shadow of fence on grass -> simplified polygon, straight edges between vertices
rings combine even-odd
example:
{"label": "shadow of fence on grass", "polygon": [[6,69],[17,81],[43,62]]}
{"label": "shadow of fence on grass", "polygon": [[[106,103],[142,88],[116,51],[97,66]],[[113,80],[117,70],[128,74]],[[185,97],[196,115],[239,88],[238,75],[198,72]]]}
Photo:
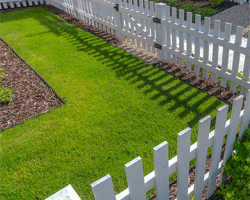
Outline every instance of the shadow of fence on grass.
{"label": "shadow of fence on grass", "polygon": [[[207,94],[200,98],[197,96],[202,95],[202,92],[197,89],[162,71],[155,67],[149,65],[129,54],[124,51],[112,46],[107,45],[107,42],[88,33],[79,29],[78,27],[67,23],[63,20],[56,16],[48,13],[48,15],[40,17],[34,17],[39,21],[41,25],[45,26],[50,30],[48,31],[66,39],[72,44],[76,46],[78,51],[83,51],[88,54],[93,56],[100,61],[108,66],[115,71],[118,78],[122,78],[128,81],[129,84],[136,86],[138,90],[143,90],[144,95],[149,97],[152,101],[158,101],[159,106],[166,106],[167,111],[172,112],[176,111],[181,106],[185,109],[177,115],[180,118],[185,118],[189,113],[193,113],[194,117],[192,119],[188,119],[188,126],[192,128],[197,124],[200,119],[208,115],[213,110],[222,105],[222,102],[218,100],[214,100],[214,102],[209,105],[203,105],[207,107],[202,112],[199,106],[215,97],[210,96]],[[215,117],[212,117],[211,129],[213,129],[215,124]],[[28,35],[25,37],[32,37],[38,34],[44,34],[42,33],[38,33],[33,35]],[[197,102],[192,103],[189,102],[197,98]],[[182,95],[186,95],[185,98],[181,98]]]}

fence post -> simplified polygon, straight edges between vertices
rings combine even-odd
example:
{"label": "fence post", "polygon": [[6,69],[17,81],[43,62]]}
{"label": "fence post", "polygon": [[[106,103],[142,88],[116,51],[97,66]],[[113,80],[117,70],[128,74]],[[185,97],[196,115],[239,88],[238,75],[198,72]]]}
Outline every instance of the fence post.
{"label": "fence post", "polygon": [[125,165],[126,175],[129,189],[130,199],[133,200],[146,200],[146,191],[144,181],[144,175],[143,170],[142,161],[141,157],[137,157],[137,158],[133,160],[126,164]]}
{"label": "fence post", "polygon": [[[114,16],[115,18],[116,16],[117,21],[116,19],[117,23],[116,36],[118,37],[119,41],[122,41],[123,39],[122,35],[121,30],[123,26],[122,23],[123,23],[122,21],[122,17],[121,12],[114,10],[113,8],[113,11],[115,11]],[[115,0],[115,4],[118,4],[118,10],[119,8],[120,7],[123,5],[119,5],[119,0]]]}
{"label": "fence post", "polygon": [[207,151],[207,145],[210,129],[211,120],[211,116],[208,115],[199,121],[198,136],[197,148],[197,152],[195,168],[195,172],[194,191],[194,195],[197,200],[198,200],[202,199],[203,185],[205,169],[206,165]]}
{"label": "fence post", "polygon": [[112,180],[110,174],[106,175],[106,176],[91,184],[91,187],[94,194],[95,200],[116,200],[115,194],[114,192]]}
{"label": "fence post", "polygon": [[244,134],[248,127],[250,120],[250,88],[247,93],[247,97],[246,99],[244,111],[243,116],[243,118],[239,134],[239,138],[240,137]]}
{"label": "fence post", "polygon": [[[242,80],[246,81],[247,82],[249,81],[250,71],[250,55],[246,55],[245,58],[245,60],[244,67]],[[245,98],[247,94],[247,88],[241,87],[241,94],[244,95]],[[249,48],[250,50],[250,34],[248,34],[247,48]],[[250,30],[248,30],[249,31],[250,33]]]}
{"label": "fence post", "polygon": [[[162,24],[156,24],[156,43],[162,45],[166,45],[166,27],[162,26]],[[155,6],[155,13],[157,18],[161,19],[165,19],[165,8],[166,4],[162,3],[156,3]],[[157,49],[157,55],[158,55],[160,60],[163,61],[167,60],[166,59],[166,52],[160,49]]]}
{"label": "fence post", "polygon": [[227,118],[228,109],[228,105],[225,105],[218,109],[216,119],[215,129],[213,143],[212,153],[210,166],[208,183],[207,188],[207,192],[206,197],[207,199],[212,196],[215,190],[215,186],[218,173],[218,167],[220,160],[221,150],[222,148],[223,138],[225,134],[225,126]]}
{"label": "fence post", "polygon": [[169,198],[169,177],[168,168],[169,170],[168,161],[168,144],[165,140],[164,142],[157,146],[153,148],[154,160],[155,175],[156,191],[157,200],[168,200]]}
{"label": "fence post", "polygon": [[[241,110],[243,99],[243,95],[240,95],[240,96],[234,99],[233,105],[230,122],[230,127],[229,132],[227,136],[226,145],[222,164],[225,165],[225,164],[228,159],[232,154],[233,150],[233,145],[236,137],[238,125],[239,123],[240,125],[239,120],[241,118],[239,118]],[[227,179],[227,175],[223,174],[224,170],[223,168],[222,168],[220,180],[220,184],[224,184],[225,183]]]}
{"label": "fence post", "polygon": [[179,133],[178,132],[177,151],[177,199],[187,199],[188,197],[188,185],[189,169],[190,149],[191,129],[192,128],[187,128]]}

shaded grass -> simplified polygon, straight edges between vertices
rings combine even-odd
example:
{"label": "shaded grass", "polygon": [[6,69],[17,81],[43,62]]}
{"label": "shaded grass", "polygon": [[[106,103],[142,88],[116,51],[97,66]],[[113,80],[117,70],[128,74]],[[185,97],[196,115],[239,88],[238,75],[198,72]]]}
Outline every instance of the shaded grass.
{"label": "shaded grass", "polygon": [[[178,79],[145,63],[129,54],[111,45],[99,38],[67,22],[45,10],[39,8],[4,14],[0,14],[0,36],[29,64],[45,79],[62,98],[68,99],[67,104],[43,115],[23,122],[19,125],[1,132],[0,195],[1,199],[44,199],[67,185],[71,184],[82,199],[93,199],[93,194],[89,185],[100,178],[109,173],[112,177],[116,193],[120,192],[127,187],[125,175],[124,164],[138,156],[142,156],[145,175],[153,170],[153,155],[152,148],[166,140],[169,144],[169,158],[175,157],[177,150],[177,133],[188,127],[192,127],[192,144],[197,140],[198,121],[207,115],[212,115],[212,130],[215,124],[216,109],[221,107],[224,103],[182,82]],[[171,181],[176,177],[172,176]]]}

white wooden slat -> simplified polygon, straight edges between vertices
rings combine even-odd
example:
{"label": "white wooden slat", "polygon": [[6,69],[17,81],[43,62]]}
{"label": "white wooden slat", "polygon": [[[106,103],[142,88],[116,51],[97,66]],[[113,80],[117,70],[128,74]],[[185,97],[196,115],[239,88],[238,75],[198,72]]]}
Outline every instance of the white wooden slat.
{"label": "white wooden slat", "polygon": [[[234,52],[232,73],[233,76],[238,76],[239,63],[240,57],[240,53],[236,52]],[[235,44],[240,46],[242,43],[243,27],[237,26],[236,31],[236,33]],[[236,83],[232,82],[230,84],[230,91],[235,92],[236,92]]]}
{"label": "white wooden slat", "polygon": [[[229,49],[224,47],[223,48],[223,52],[222,69],[223,71],[227,72],[228,68],[229,53]],[[230,41],[231,34],[232,24],[229,23],[225,23],[225,29],[224,36],[224,40],[229,41]],[[220,86],[225,87],[226,87],[226,85],[227,79],[226,79],[222,77],[221,78]]]}
{"label": "white wooden slat", "polygon": [[[175,50],[176,50],[176,30],[172,28],[172,49]],[[177,17],[177,11],[175,7],[172,7],[172,23],[176,23]],[[177,64],[177,57],[176,55],[172,55],[173,57],[173,61],[172,61],[173,63]]]}
{"label": "white wooden slat", "polygon": [[[244,65],[243,74],[242,80],[247,82],[248,80],[249,82],[250,70],[250,55],[246,55],[245,57],[245,61]],[[247,88],[243,87],[241,87],[241,94],[245,96],[246,98],[247,92]],[[248,34],[247,48],[249,48],[250,50],[250,34]],[[249,31],[250,33],[250,30]]]}
{"label": "white wooden slat", "polygon": [[[144,0],[145,4],[145,14],[149,15],[149,5],[148,0]],[[149,29],[150,24],[149,20],[146,20],[146,30],[149,34],[150,32],[150,27]],[[151,46],[149,45],[147,45],[147,51],[150,52],[151,52]]]}
{"label": "white wooden slat", "polygon": [[137,158],[133,160],[126,164],[125,165],[126,174],[128,185],[130,197],[131,200],[146,200],[146,193],[144,181],[144,175],[143,170],[142,161],[141,157],[137,157]]}
{"label": "white wooden slat", "polygon": [[14,8],[14,6],[13,2],[10,2],[9,4],[11,8]]}
{"label": "white wooden slat", "polygon": [[[192,55],[192,44],[191,35],[189,34],[187,34],[187,55],[190,56]],[[192,24],[192,14],[191,12],[187,12],[187,28],[191,28]],[[191,63],[187,61],[187,70],[192,70],[191,65]]]}
{"label": "white wooden slat", "polygon": [[177,189],[177,199],[187,199],[188,193],[188,182],[189,172],[190,144],[191,134],[191,130],[190,128],[186,128],[186,129],[179,133],[178,132],[177,149]]}
{"label": "white wooden slat", "polygon": [[[218,60],[219,50],[219,46],[215,43],[213,43],[213,48],[212,63],[212,67],[217,68],[218,68]],[[216,38],[219,38],[220,28],[220,22],[219,20],[215,20],[214,23],[214,35],[212,35]],[[217,83],[217,74],[213,73],[212,73],[211,77],[211,81],[214,83]]]}
{"label": "white wooden slat", "polygon": [[203,186],[201,183],[203,182],[204,178],[206,164],[207,150],[207,143],[209,136],[211,120],[211,116],[207,115],[209,116],[207,116],[199,121],[198,135],[197,150],[196,163],[195,168],[195,172],[194,191],[194,195],[197,200],[201,200],[202,198]]}
{"label": "white wooden slat", "polygon": [[28,1],[28,5],[30,6],[34,6],[33,5],[32,1]]}
{"label": "white wooden slat", "polygon": [[[132,0],[129,0],[129,7],[132,13],[133,10],[134,12],[134,8],[132,2],[133,4]],[[135,28],[130,22],[131,26],[131,33],[134,34],[135,32]],[[132,44],[135,45],[135,38],[132,38]],[[133,18],[134,18],[134,17],[133,16]]]}
{"label": "white wooden slat", "polygon": [[155,178],[156,192],[157,200],[168,200],[169,198],[169,182],[168,163],[168,144],[165,140],[164,142],[154,148],[153,147],[154,158]]}
{"label": "white wooden slat", "polygon": [[215,130],[213,142],[212,154],[211,159],[210,166],[210,170],[208,184],[206,197],[209,198],[214,193],[217,176],[216,171],[217,173],[219,163],[220,161],[221,150],[223,141],[224,134],[226,129],[225,128],[226,121],[227,119],[228,105],[225,105],[223,106],[217,110],[216,122],[215,126]]}
{"label": "white wooden slat", "polygon": [[[200,39],[196,37],[195,38],[195,58],[198,60],[200,60]],[[201,27],[201,16],[197,14],[195,16],[195,29],[196,31],[200,31]],[[195,66],[195,74],[199,75],[200,69],[199,69],[200,67],[196,65]]]}
{"label": "white wooden slat", "polygon": [[240,137],[244,134],[248,127],[250,120],[250,90],[248,90],[245,104],[243,116],[242,120],[241,129],[240,127],[239,137]]}
{"label": "white wooden slat", "polygon": [[[151,37],[155,39],[156,38],[155,35],[155,25],[151,20],[150,23],[151,33],[150,31],[151,35]],[[154,11],[155,5],[153,1],[150,1],[150,15],[153,16],[154,16]],[[156,53],[156,50],[154,46],[152,46],[152,53]]]}
{"label": "white wooden slat", "polygon": [[[138,8],[138,6],[137,1],[138,0],[134,1],[134,10],[137,14]],[[137,27],[135,25],[135,33],[138,37],[140,33]],[[136,44],[139,49],[140,47],[140,40],[137,39],[137,43]],[[136,16],[133,16],[134,20],[138,23],[138,19],[140,19]]]}
{"label": "white wooden slat", "polygon": [[115,194],[114,191],[112,180],[110,174],[106,175],[106,176],[91,184],[91,188],[92,188],[94,194],[95,200],[116,200]]}
{"label": "white wooden slat", "polygon": [[[203,58],[203,62],[206,63],[208,63],[209,55],[209,45],[208,41],[204,40]],[[205,17],[204,24],[204,34],[210,34],[210,19],[209,17]],[[208,71],[205,69],[203,69],[203,77],[207,79],[208,77]]]}
{"label": "white wooden slat", "polygon": [[2,5],[0,3],[0,10],[2,10]]}
{"label": "white wooden slat", "polygon": [[[90,12],[89,14],[92,16],[93,16],[93,9],[94,11],[93,5],[93,1],[91,0],[89,0]],[[94,26],[94,21],[91,16],[91,25]]]}
{"label": "white wooden slat", "polygon": [[8,9],[8,7],[7,3],[3,3],[3,5],[4,9]]}
{"label": "white wooden slat", "polygon": [[17,8],[21,7],[21,6],[20,2],[16,2],[16,4]]}
{"label": "white wooden slat", "polygon": [[[143,0],[140,0],[140,13],[144,13],[143,2]],[[145,25],[144,18],[140,18],[140,20],[141,26],[143,30],[145,29]],[[145,43],[142,43],[142,48],[145,49],[146,49],[146,47]]]}
{"label": "white wooden slat", "polygon": [[[163,28],[161,24],[156,24],[156,43],[162,45],[166,45],[166,36],[165,38],[166,33],[166,29],[164,26]],[[156,3],[155,5],[155,9],[156,17],[161,19],[165,19],[165,8],[166,4],[160,3]],[[166,59],[166,52],[163,51],[159,49],[157,49],[157,55],[158,55],[160,60],[163,61],[167,60]]]}
{"label": "white wooden slat", "polygon": [[42,4],[44,4],[44,0],[40,0],[40,4],[44,5]]}
{"label": "white wooden slat", "polygon": [[37,5],[38,5],[38,1],[36,0],[34,0],[34,4]]}
{"label": "white wooden slat", "polygon": [[[169,48],[171,48],[171,44],[170,33],[170,29],[167,25],[166,27],[166,38],[167,36],[166,46]],[[165,8],[166,17],[166,21],[170,21],[170,8],[171,7],[167,6]],[[167,53],[167,60],[170,61],[171,61],[171,55],[168,51]]]}
{"label": "white wooden slat", "polygon": [[[180,31],[179,34],[179,51],[180,53],[184,53],[184,41],[183,32]],[[184,10],[181,10],[180,8],[179,13],[179,22],[180,26],[184,25]],[[184,60],[181,58],[179,58],[179,65],[182,67],[184,67]]]}
{"label": "white wooden slat", "polygon": [[[237,132],[237,130],[240,118],[239,118],[242,106],[243,99],[243,95],[241,95],[234,99],[233,104],[232,112],[231,114],[230,129],[228,134],[227,137],[226,145],[224,153],[223,161],[222,165],[223,164],[224,166],[230,156],[232,155],[233,149],[233,145],[235,141]],[[220,178],[220,184],[224,184],[225,183],[227,179],[227,175],[225,174],[223,174],[224,171],[224,169],[222,169],[222,173],[223,175]]]}

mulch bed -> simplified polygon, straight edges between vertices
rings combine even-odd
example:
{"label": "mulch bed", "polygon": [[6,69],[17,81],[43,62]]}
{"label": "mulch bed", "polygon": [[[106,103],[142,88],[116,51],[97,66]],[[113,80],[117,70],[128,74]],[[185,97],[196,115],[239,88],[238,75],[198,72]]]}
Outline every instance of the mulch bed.
{"label": "mulch bed", "polygon": [[[14,98],[12,102],[7,105],[2,106],[0,109],[1,117],[0,121],[2,129],[9,127],[33,116],[38,115],[51,109],[62,105],[62,103],[56,96],[50,88],[46,86],[42,80],[19,58],[5,45],[3,41],[0,41],[1,51],[0,50],[1,67],[6,68],[3,72],[9,75],[0,83],[6,87],[13,87]],[[228,104],[232,105],[234,99],[241,94],[230,92],[228,88],[218,88],[220,83],[212,83],[210,78],[205,80],[201,75],[197,75],[192,71],[188,71],[185,67],[183,68],[178,65],[168,61],[164,61],[153,65],[159,68],[187,83],[210,95],[214,96]],[[112,44],[116,44],[119,43],[118,39],[114,36],[96,28],[86,23],[81,20],[77,20],[74,16],[68,14],[52,6],[43,5],[35,7],[41,7],[55,14],[69,22],[95,35]],[[171,200],[177,197],[177,184],[175,181],[170,187]],[[195,168],[190,170],[189,181],[189,186],[193,185],[195,173]],[[223,197],[216,192],[210,199],[223,199]],[[20,8],[16,9],[13,9],[1,11],[1,13],[10,12],[16,10],[22,10],[28,8]],[[208,172],[210,163],[210,158],[207,158],[206,172]],[[203,189],[203,197],[205,200],[206,188]],[[244,100],[242,107],[243,109],[246,101]],[[219,175],[217,181],[217,187],[218,185]],[[221,159],[223,154],[222,152]]]}
{"label": "mulch bed", "polygon": [[23,60],[12,51],[4,41],[0,37],[0,67],[5,69],[0,72],[7,75],[0,83],[0,87],[4,86],[6,88],[14,88],[12,92],[14,95],[13,99],[10,103],[6,104],[0,103],[0,130],[8,128],[20,123],[22,121],[44,113],[54,108],[60,107],[63,103],[53,91]]}

